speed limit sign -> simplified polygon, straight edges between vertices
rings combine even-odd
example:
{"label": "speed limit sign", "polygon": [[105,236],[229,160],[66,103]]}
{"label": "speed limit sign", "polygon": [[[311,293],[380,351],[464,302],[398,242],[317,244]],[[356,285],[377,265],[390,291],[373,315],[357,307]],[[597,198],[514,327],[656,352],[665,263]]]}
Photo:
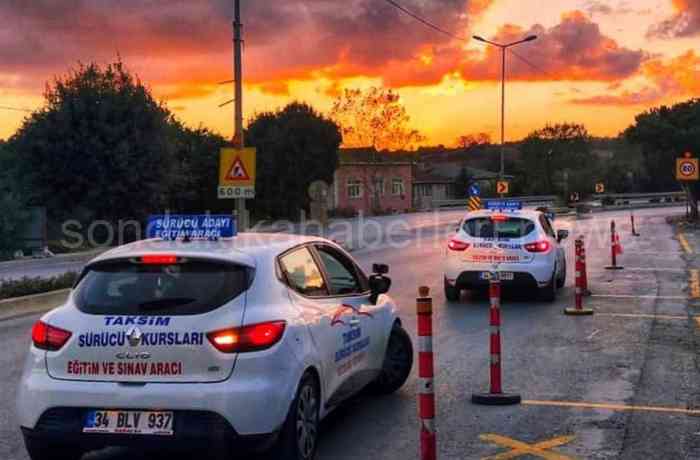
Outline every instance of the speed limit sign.
{"label": "speed limit sign", "polygon": [[685,157],[677,159],[677,163],[676,174],[677,180],[682,181],[696,181],[700,179],[700,173],[699,162],[697,158],[692,158],[690,153],[686,153]]}

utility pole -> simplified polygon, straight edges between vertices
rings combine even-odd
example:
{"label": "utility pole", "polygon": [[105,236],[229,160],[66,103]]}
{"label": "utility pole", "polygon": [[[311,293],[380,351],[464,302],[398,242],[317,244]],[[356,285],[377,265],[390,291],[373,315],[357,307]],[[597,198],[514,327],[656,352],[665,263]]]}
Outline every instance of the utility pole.
{"label": "utility pole", "polygon": [[[233,147],[240,149],[244,148],[243,117],[243,92],[242,45],[242,29],[240,5],[240,0],[234,0],[233,42],[234,46],[234,94],[235,102]],[[241,230],[246,230],[248,226],[246,203],[244,198],[236,198],[236,214],[238,218],[238,224]]]}
{"label": "utility pole", "polygon": [[506,53],[508,48],[524,43],[536,40],[538,36],[532,35],[515,42],[504,44],[494,42],[477,35],[473,36],[473,38],[478,41],[500,48],[502,54],[501,79],[501,141],[500,164],[500,170],[499,177],[502,181],[505,177],[505,166],[504,162],[505,146],[505,95],[506,73]]}

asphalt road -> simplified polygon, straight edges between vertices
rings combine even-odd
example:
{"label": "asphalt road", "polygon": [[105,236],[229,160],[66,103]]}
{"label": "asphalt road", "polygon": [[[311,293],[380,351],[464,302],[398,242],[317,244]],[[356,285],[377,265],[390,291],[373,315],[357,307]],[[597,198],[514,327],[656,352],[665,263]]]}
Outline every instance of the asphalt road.
{"label": "asphalt road", "polygon": [[[689,269],[700,268],[700,233],[685,231],[683,246],[663,216],[679,211],[666,209],[636,212],[640,238],[630,236],[629,213],[603,213],[584,220],[560,219],[555,226],[586,236],[590,288],[595,294],[585,302],[596,310],[596,316],[578,318],[563,316],[562,309],[573,305],[573,238],[568,242],[569,278],[556,303],[538,303],[526,292],[507,292],[503,302],[504,389],[520,393],[526,401],[542,403],[503,407],[476,406],[470,402],[471,394],[488,388],[488,301],[482,296],[467,296],[457,303],[446,303],[442,291],[441,261],[448,225],[427,225],[392,233],[392,237],[354,254],[366,268],[374,262],[389,263],[394,284],[391,293],[400,303],[405,327],[415,339],[415,298],[418,285],[430,285],[434,299],[438,446],[440,459],[479,459],[507,452],[511,449],[480,437],[491,433],[510,438],[500,442],[517,447],[516,440],[532,446],[553,439],[564,444],[547,451],[547,445],[528,447],[535,455],[528,457],[525,449],[497,458],[700,459],[700,418],[678,411],[700,408],[700,381],[698,377],[697,302],[688,298]],[[402,390],[389,397],[359,396],[324,421],[318,460],[377,458],[395,460],[418,459],[418,427],[414,375]],[[0,378],[4,390],[0,400],[0,458],[10,460],[27,459],[14,419],[14,395],[34,316],[0,322]],[[626,270],[612,272],[602,268],[609,263],[609,219],[617,219],[625,252],[620,259]],[[111,450],[85,456],[92,460],[132,460],[146,458],[142,453]],[[578,402],[585,407],[560,406]],[[591,409],[590,404],[606,405]]]}

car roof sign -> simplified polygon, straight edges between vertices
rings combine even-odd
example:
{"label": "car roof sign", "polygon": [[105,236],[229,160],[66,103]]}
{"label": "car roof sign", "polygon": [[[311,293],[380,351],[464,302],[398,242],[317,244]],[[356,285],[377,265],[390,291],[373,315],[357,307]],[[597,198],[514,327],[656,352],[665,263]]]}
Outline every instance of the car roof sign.
{"label": "car roof sign", "polygon": [[183,215],[165,214],[163,215],[155,215],[149,216],[147,228],[147,237],[173,241],[178,239],[193,240],[217,240],[223,238],[234,238],[237,234],[237,228],[235,216],[229,215],[213,215],[209,214],[201,215]]}
{"label": "car roof sign", "polygon": [[491,210],[522,210],[522,202],[514,200],[488,200],[485,205],[486,209]]}

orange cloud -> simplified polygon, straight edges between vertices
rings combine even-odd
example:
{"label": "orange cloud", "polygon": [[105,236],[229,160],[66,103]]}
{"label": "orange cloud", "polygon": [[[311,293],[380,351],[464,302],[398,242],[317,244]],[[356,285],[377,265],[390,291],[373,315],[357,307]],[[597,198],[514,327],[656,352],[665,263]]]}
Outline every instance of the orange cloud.
{"label": "orange cloud", "polygon": [[692,49],[684,54],[667,61],[657,58],[645,62],[642,68],[642,73],[651,84],[637,91],[625,90],[619,93],[594,96],[587,98],[580,98],[570,101],[576,104],[587,105],[647,105],[660,102],[665,99],[700,95],[700,81],[697,77],[700,73],[700,58]]}
{"label": "orange cloud", "polygon": [[651,27],[648,33],[649,37],[665,38],[688,37],[700,34],[700,1],[696,0],[672,0],[676,13],[671,17]]}

